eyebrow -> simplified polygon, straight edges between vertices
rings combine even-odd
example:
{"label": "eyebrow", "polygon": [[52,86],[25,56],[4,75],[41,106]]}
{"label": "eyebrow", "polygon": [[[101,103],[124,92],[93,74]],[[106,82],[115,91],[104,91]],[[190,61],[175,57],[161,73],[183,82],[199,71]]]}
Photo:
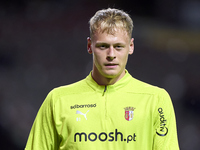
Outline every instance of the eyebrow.
{"label": "eyebrow", "polygon": [[115,45],[127,45],[124,43],[114,43],[116,44],[112,44]]}
{"label": "eyebrow", "polygon": [[[111,44],[104,42],[97,42],[96,45],[111,45]],[[112,45],[127,45],[125,43],[121,43],[117,42],[119,43],[115,43]]]}
{"label": "eyebrow", "polygon": [[110,44],[103,42],[99,42],[98,44],[98,41],[95,45],[95,46],[106,45],[110,45]]}

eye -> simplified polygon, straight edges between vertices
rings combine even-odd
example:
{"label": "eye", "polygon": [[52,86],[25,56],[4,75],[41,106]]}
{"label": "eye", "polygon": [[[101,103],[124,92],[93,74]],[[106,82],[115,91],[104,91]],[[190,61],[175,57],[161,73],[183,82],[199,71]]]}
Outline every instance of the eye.
{"label": "eye", "polygon": [[120,50],[124,48],[125,47],[121,45],[117,45],[116,44],[115,49]]}
{"label": "eye", "polygon": [[110,46],[107,44],[101,43],[103,44],[97,44],[96,47],[102,50],[106,49]]}
{"label": "eye", "polygon": [[101,45],[100,47],[101,49],[105,49],[106,47],[106,45]]}

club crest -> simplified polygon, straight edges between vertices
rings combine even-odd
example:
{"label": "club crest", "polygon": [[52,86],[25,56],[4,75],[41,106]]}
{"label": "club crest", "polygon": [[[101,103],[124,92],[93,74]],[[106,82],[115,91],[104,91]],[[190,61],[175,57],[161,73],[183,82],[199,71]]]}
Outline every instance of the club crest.
{"label": "club crest", "polygon": [[136,108],[132,107],[128,107],[124,108],[125,110],[125,118],[127,121],[131,121],[133,119],[134,113],[134,109]]}

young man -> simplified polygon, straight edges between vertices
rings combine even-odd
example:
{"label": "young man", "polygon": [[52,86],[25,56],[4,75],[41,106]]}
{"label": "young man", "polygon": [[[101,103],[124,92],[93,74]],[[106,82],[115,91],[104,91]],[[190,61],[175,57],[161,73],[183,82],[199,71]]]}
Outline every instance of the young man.
{"label": "young man", "polygon": [[179,150],[177,136],[175,116],[171,99],[165,90],[142,82],[132,77],[125,68],[128,59],[128,55],[133,53],[134,49],[134,45],[132,35],[133,24],[131,19],[128,14],[120,10],[108,9],[99,11],[90,19],[90,28],[91,38],[88,38],[87,48],[89,53],[93,55],[93,69],[89,75],[84,79],[73,84],[56,88],[50,92],[41,107],[38,113],[30,133],[25,150],[103,150],[128,150],[132,149],[141,150]]}

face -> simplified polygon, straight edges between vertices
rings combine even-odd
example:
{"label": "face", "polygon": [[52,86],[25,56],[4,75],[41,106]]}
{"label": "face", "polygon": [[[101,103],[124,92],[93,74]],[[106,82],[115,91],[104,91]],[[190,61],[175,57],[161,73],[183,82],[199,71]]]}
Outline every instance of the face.
{"label": "face", "polygon": [[88,52],[93,55],[93,68],[92,75],[95,80],[100,83],[105,84],[107,83],[102,83],[102,82],[111,80],[115,82],[117,81],[124,76],[125,72],[125,68],[127,63],[129,53],[130,54],[132,54],[134,49],[133,38],[131,40],[124,30],[116,30],[115,34],[109,34],[105,32],[104,33],[98,32],[94,35],[92,39],[88,38]]}

